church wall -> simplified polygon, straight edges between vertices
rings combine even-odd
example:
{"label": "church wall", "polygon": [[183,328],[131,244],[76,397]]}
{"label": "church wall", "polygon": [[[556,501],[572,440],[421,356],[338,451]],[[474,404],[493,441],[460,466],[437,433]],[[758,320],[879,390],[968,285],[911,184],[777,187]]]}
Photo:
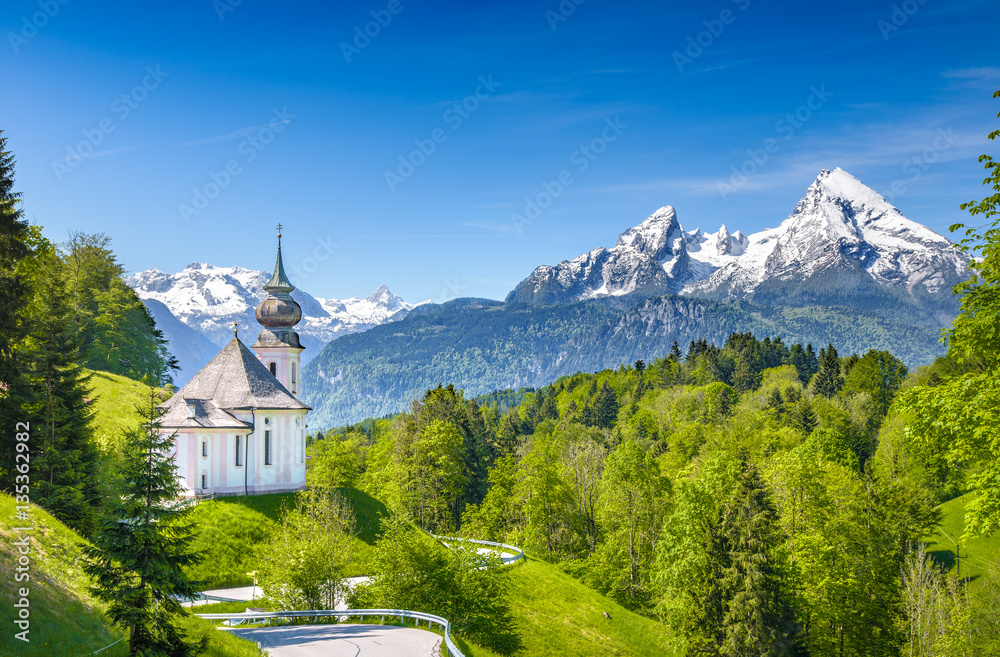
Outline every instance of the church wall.
{"label": "church wall", "polygon": [[[178,475],[185,495],[208,494],[236,495],[300,490],[305,488],[305,462],[304,445],[306,414],[305,410],[257,410],[253,412],[240,412],[238,418],[256,425],[256,431],[250,434],[232,430],[202,428],[179,431],[175,440],[175,454]],[[272,431],[272,465],[264,466],[264,443],[266,430]],[[242,466],[235,463],[236,436],[242,436]],[[203,472],[208,475],[207,487],[203,490],[201,486]],[[202,455],[202,441],[207,443],[207,456]],[[249,468],[249,480],[245,480]]]}

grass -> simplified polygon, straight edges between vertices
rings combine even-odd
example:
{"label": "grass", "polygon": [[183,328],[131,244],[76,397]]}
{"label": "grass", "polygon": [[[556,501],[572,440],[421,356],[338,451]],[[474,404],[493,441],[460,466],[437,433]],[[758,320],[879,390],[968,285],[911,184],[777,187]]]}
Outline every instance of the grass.
{"label": "grass", "polygon": [[[674,655],[669,643],[671,635],[665,626],[629,611],[549,564],[531,557],[515,565],[511,582],[512,609],[523,644],[522,654],[534,657],[549,655],[572,655],[580,657],[618,655],[633,657]],[[494,657],[494,653],[474,644],[474,637],[455,637],[456,643],[468,657]]]}
{"label": "grass", "polygon": [[[256,569],[256,551],[258,546],[267,541],[278,523],[283,510],[292,508],[296,502],[292,492],[263,495],[223,497],[201,503],[191,511],[190,520],[196,525],[197,533],[192,548],[205,553],[203,562],[187,571],[193,579],[204,582],[203,589],[214,589],[250,585],[253,579],[246,574]],[[369,558],[380,528],[380,518],[389,514],[384,505],[364,492],[351,488],[342,488],[338,490],[354,513],[356,537],[352,542],[346,576],[367,575]]]}
{"label": "grass", "polygon": [[973,538],[960,548],[960,559],[956,561],[956,551],[964,528],[965,504],[969,496],[965,495],[943,503],[939,508],[942,512],[942,520],[937,531],[925,538],[928,552],[947,567],[949,571],[957,575],[960,567],[962,578],[970,578],[970,591],[974,596],[978,592],[983,576],[991,566],[995,568],[1000,567],[1000,531],[991,536]]}
{"label": "grass", "polygon": [[95,441],[102,453],[107,454],[115,449],[120,442],[123,429],[137,425],[141,421],[135,409],[147,401],[148,389],[144,384],[120,375],[97,371],[88,371],[91,376],[89,385],[94,413],[93,425]]}
{"label": "grass", "polygon": [[[18,555],[13,543],[18,538],[7,520],[15,517],[15,501],[10,495],[0,494],[0,591],[4,606],[4,629],[0,634],[0,651],[10,655],[78,657],[113,644],[124,636],[120,630],[113,627],[103,614],[103,607],[89,592],[90,580],[82,571],[84,539],[39,507],[32,505],[30,512],[32,531],[30,542],[30,582],[14,583],[14,562]],[[260,653],[253,644],[213,629],[209,622],[187,616],[181,623],[191,637],[208,636],[210,641],[206,657],[259,657]],[[26,585],[30,591],[30,643],[24,643],[14,638],[8,611],[18,589]],[[121,657],[127,654],[127,643],[123,641],[101,653],[101,657]]]}

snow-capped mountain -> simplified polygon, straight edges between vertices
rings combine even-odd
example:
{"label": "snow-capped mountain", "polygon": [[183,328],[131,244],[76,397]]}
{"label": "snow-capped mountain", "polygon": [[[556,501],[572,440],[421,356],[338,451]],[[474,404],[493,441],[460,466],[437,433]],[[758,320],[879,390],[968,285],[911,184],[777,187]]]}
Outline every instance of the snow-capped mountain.
{"label": "snow-capped mountain", "polygon": [[[673,207],[666,205],[637,226],[624,231],[610,250],[602,247],[557,265],[539,267],[510,293],[508,301],[555,303],[637,293],[672,293],[719,298],[746,298],[777,305],[842,304],[874,310],[887,299],[907,298],[936,312],[940,300],[951,302],[950,287],[967,275],[969,257],[953,248],[952,241],[907,218],[879,194],[842,169],[822,170],[793,211],[779,226],[746,236],[739,231],[731,233],[725,224],[715,234],[684,230]],[[940,297],[928,303],[928,295]]]}
{"label": "snow-capped mountain", "polygon": [[[220,347],[232,338],[234,321],[238,322],[239,334],[244,341],[253,341],[262,327],[256,322],[255,308],[265,295],[263,288],[271,273],[239,267],[217,267],[210,264],[192,263],[179,273],[169,274],[153,269],[137,273],[128,279],[128,283],[145,303],[170,342],[172,351],[181,361],[182,372],[174,379],[179,384],[194,374],[216,351],[209,351],[203,363],[197,355],[207,351],[202,344],[185,359],[179,353],[187,353],[192,342],[190,333],[174,329],[180,328],[163,313],[167,310],[174,320]],[[374,326],[401,319],[416,305],[406,302],[383,285],[366,297],[354,297],[344,300],[317,298],[297,288],[291,293],[302,309],[302,319],[296,328],[306,349],[302,354],[303,364],[315,357],[326,343],[340,336],[366,330]]]}

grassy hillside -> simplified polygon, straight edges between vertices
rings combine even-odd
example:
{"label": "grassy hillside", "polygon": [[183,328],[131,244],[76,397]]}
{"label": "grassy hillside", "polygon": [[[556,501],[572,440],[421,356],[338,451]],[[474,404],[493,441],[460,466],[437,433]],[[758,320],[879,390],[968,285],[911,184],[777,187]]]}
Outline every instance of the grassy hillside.
{"label": "grassy hillside", "polygon": [[[538,657],[549,655],[573,655],[579,657],[618,655],[633,657],[674,655],[669,646],[670,634],[666,627],[629,611],[545,562],[530,558],[525,562],[514,566],[511,594],[513,613],[524,645],[523,654]],[[461,636],[457,642],[468,657],[492,657],[494,653],[475,645],[469,640]]]}
{"label": "grassy hillside", "polygon": [[[294,507],[294,493],[278,493],[266,495],[226,497],[200,503],[192,512],[190,518],[197,528],[197,536],[193,548],[205,553],[205,561],[188,572],[192,578],[205,582],[204,589],[211,589],[250,585],[252,580],[246,573],[255,570],[255,547],[268,539],[276,525],[283,509]],[[381,502],[362,492],[352,488],[343,488],[339,491],[354,513],[356,537],[352,543],[352,554],[348,567],[348,577],[366,574],[366,565],[380,526],[379,518],[388,512]]]}
{"label": "grassy hillside", "polygon": [[[14,519],[15,507],[13,498],[6,494],[0,494],[0,578],[0,595],[3,601],[4,632],[0,632],[0,650],[7,654],[46,657],[72,657],[81,656],[114,643],[124,636],[118,629],[112,628],[103,614],[103,608],[89,593],[89,581],[82,571],[82,548],[87,542],[39,507],[31,506],[31,520],[34,530],[30,543],[30,621],[29,644],[14,639],[9,618],[16,589],[26,585],[14,581],[14,563],[17,553],[12,543],[16,538],[7,519]],[[191,637],[210,636],[209,657],[252,657],[260,654],[252,644],[211,628],[209,623],[191,617],[183,624]],[[120,657],[127,654],[126,642],[122,642],[101,653],[102,657]]]}
{"label": "grassy hillside", "polygon": [[143,384],[127,377],[100,371],[90,371],[90,396],[94,413],[93,426],[95,441],[102,453],[106,455],[114,451],[120,441],[121,433],[124,428],[136,425],[139,420],[135,409],[137,405],[141,405],[147,401],[148,388]]}
{"label": "grassy hillside", "polygon": [[979,589],[983,576],[990,567],[1000,568],[1000,533],[985,537],[974,538],[960,548],[959,554],[961,558],[956,560],[957,545],[964,529],[965,504],[969,496],[963,496],[944,503],[939,507],[942,512],[942,520],[937,531],[926,538],[928,545],[927,550],[940,561],[947,565],[950,572],[955,573],[960,568],[962,577],[971,577],[970,590],[974,595]]}

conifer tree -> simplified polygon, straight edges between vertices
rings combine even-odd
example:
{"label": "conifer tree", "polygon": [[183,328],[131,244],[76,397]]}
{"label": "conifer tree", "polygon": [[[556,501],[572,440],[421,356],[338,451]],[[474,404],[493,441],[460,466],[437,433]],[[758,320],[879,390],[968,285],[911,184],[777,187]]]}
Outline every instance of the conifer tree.
{"label": "conifer tree", "polygon": [[30,253],[27,243],[27,224],[23,220],[19,193],[13,191],[15,162],[12,153],[6,150],[6,139],[0,129],[0,425],[3,429],[0,433],[0,488],[8,489],[13,485],[14,461],[14,428],[16,423],[28,420],[21,414],[19,397],[23,392],[22,366],[14,349],[22,338],[22,313],[27,301],[28,290],[22,278],[17,272],[19,265]]}
{"label": "conifer tree", "polygon": [[678,341],[674,340],[670,351],[669,358],[675,362],[679,362],[682,358],[682,354],[679,347]]}
{"label": "conifer tree", "polygon": [[794,366],[803,384],[807,384],[818,369],[818,362],[810,344],[803,348],[800,343],[796,343],[789,349],[788,363]]}
{"label": "conifer tree", "polygon": [[91,440],[91,410],[86,399],[88,376],[79,363],[79,340],[74,324],[65,281],[53,247],[40,235],[39,227],[30,227],[34,253],[27,268],[33,296],[26,318],[27,337],[21,348],[28,380],[27,395],[22,398],[22,412],[31,419],[33,440],[32,461],[37,502],[62,521],[86,535],[94,529],[94,508],[100,497],[95,475],[97,454]]}
{"label": "conifer tree", "polygon": [[611,428],[617,420],[619,405],[617,398],[613,389],[606,383],[603,383],[594,400],[594,410],[597,427],[605,428]]}
{"label": "conifer tree", "polygon": [[181,568],[200,563],[200,556],[190,551],[192,527],[185,522],[185,509],[176,503],[182,489],[176,475],[176,464],[172,456],[174,436],[161,433],[160,419],[163,413],[157,406],[162,400],[151,385],[142,407],[137,409],[143,421],[138,427],[126,430],[120,471],[114,494],[106,497],[106,507],[92,545],[84,548],[87,561],[83,570],[94,579],[93,595],[108,605],[106,613],[113,623],[128,633],[130,656],[161,654],[179,657],[197,654],[205,649],[207,638],[191,644],[175,623],[176,617],[184,613],[178,599],[194,597],[198,583],[189,581]]}
{"label": "conifer tree", "polygon": [[827,348],[820,350],[819,369],[812,383],[815,393],[828,398],[833,397],[843,386],[844,380],[841,374],[841,368],[839,355],[831,343]]}
{"label": "conifer tree", "polygon": [[775,554],[783,539],[779,530],[778,515],[758,470],[750,461],[743,461],[736,480],[737,486],[730,500],[724,507],[720,531],[727,553],[720,583],[726,597],[725,611],[722,621],[722,654],[733,657],[769,657],[789,654],[793,642],[794,618],[782,587],[782,576],[775,559]]}

